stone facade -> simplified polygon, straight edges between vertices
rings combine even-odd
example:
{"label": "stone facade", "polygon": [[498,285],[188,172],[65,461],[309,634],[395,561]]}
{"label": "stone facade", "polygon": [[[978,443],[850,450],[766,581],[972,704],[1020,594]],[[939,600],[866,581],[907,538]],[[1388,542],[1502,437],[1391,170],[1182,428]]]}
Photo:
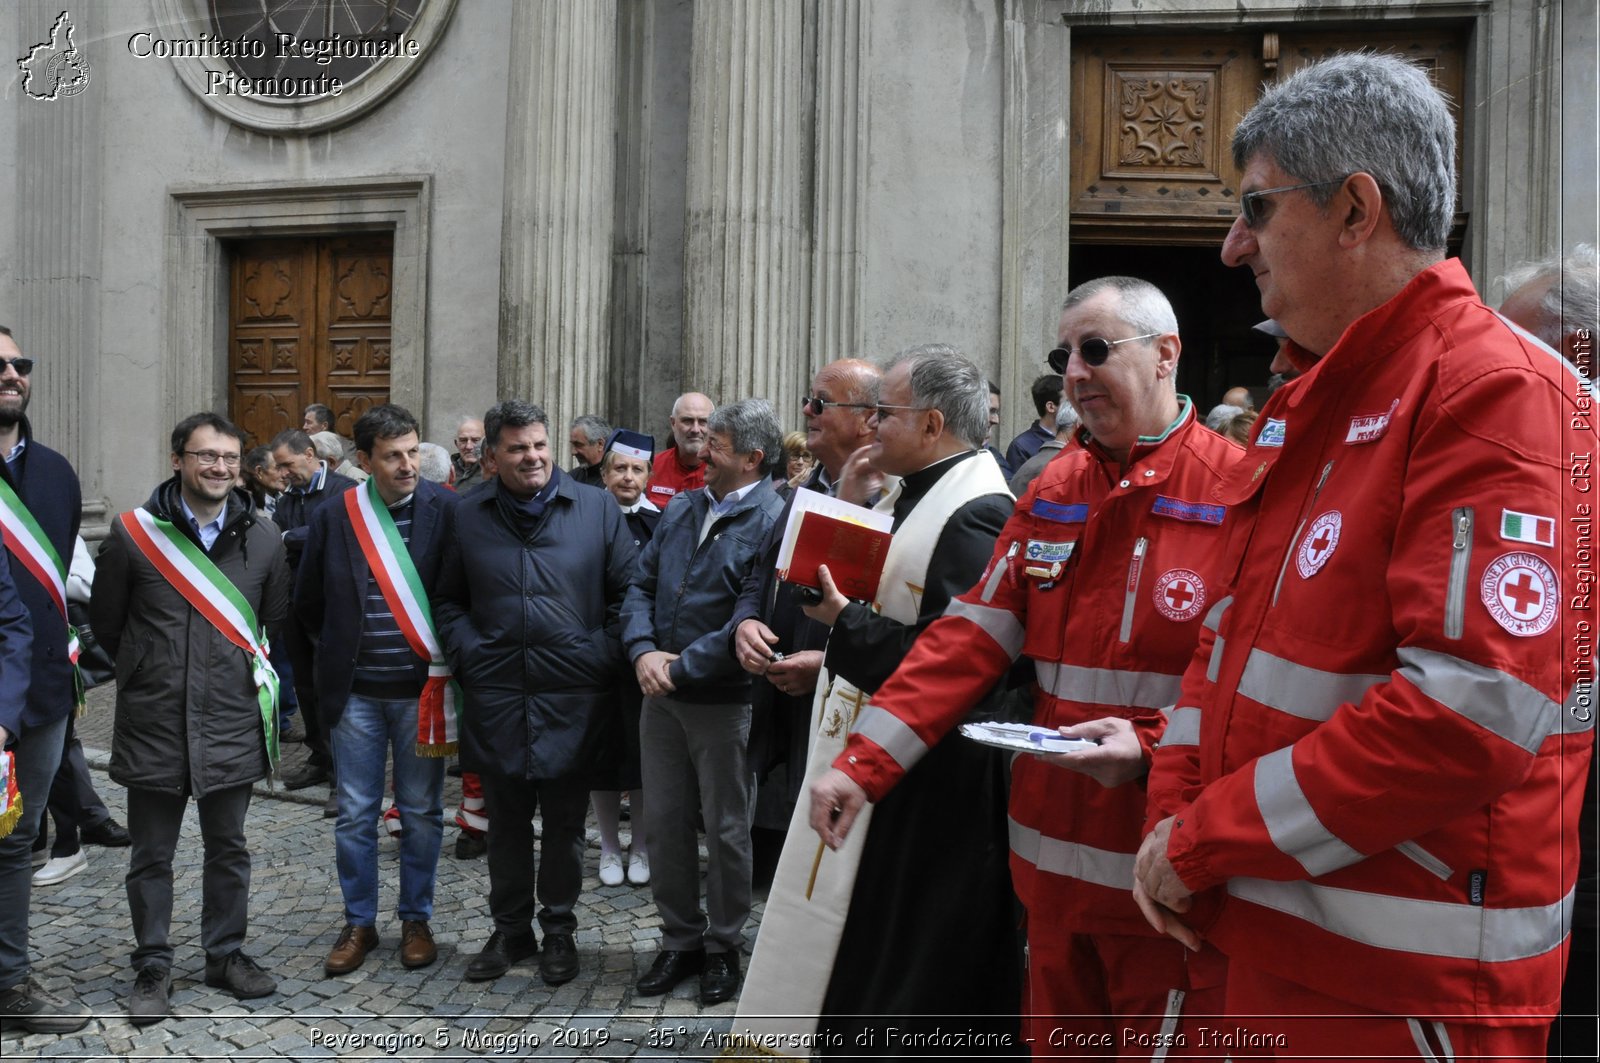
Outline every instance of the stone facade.
{"label": "stone facade", "polygon": [[[426,49],[357,82],[348,113],[322,105],[230,111],[203,98],[204,62],[133,54],[134,34],[191,38],[205,28],[202,0],[81,0],[69,9],[90,82],[77,95],[40,101],[8,81],[0,126],[0,316],[40,361],[33,414],[40,435],[72,457],[84,479],[88,524],[139,501],[166,470],[165,427],[197,406],[226,406],[227,241],[248,236],[322,234],[359,226],[396,232],[392,396],[422,414],[427,438],[447,442],[458,414],[482,410],[504,391],[546,403],[562,450],[570,417],[595,411],[663,437],[672,395],[695,386],[723,400],[763,393],[798,427],[798,399],[816,364],[850,353],[878,357],[918,341],[953,341],[986,367],[1007,394],[1002,442],[1030,422],[1025,390],[1052,338],[1069,257],[1070,57],[1075,35],[1115,32],[1233,32],[1312,23],[1355,31],[1407,19],[1454,27],[1466,40],[1462,256],[1491,302],[1496,278],[1516,262],[1596,235],[1596,116],[1595,85],[1596,0],[1424,0],[1404,5],[1338,0],[1309,5],[1267,0],[656,0],[425,1]],[[62,8],[55,0],[0,5],[0,35],[18,56],[48,35]]]}

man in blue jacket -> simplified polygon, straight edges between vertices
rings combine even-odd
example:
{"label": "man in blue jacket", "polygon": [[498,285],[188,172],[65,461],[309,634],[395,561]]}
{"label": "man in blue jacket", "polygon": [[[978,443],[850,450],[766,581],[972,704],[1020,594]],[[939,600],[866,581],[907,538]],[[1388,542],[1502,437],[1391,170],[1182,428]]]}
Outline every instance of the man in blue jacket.
{"label": "man in blue jacket", "polygon": [[443,545],[444,514],[458,502],[456,494],[420,476],[419,424],[405,408],[386,404],[370,408],[354,425],[357,459],[372,478],[316,510],[296,580],[295,607],[302,626],[316,647],[314,673],[317,696],[339,768],[336,863],[345,909],[345,925],[323,966],[330,977],[355,971],[377,945],[378,859],[376,827],[384,796],[386,763],[393,747],[395,801],[402,824],[398,910],[401,926],[400,960],[408,969],[431,965],[437,955],[429,924],[442,837],[444,757],[455,740],[452,701],[443,675],[429,679],[438,644],[431,615]]}
{"label": "man in blue jacket", "polygon": [[46,990],[30,978],[28,922],[32,875],[31,850],[59,763],[75,698],[65,607],[65,563],[70,562],[79,526],[81,503],[79,480],[66,458],[35,440],[25,414],[31,395],[31,373],[36,359],[24,356],[9,329],[0,326],[0,491],[12,577],[33,631],[31,658],[24,668],[32,677],[14,689],[8,680],[0,694],[0,745],[11,748],[19,788],[24,796],[22,820],[0,843],[0,1025],[21,1027],[34,1032],[74,1032],[86,1024],[90,1012],[76,1002]]}
{"label": "man in blue jacket", "polygon": [[[589,777],[622,662],[618,614],[638,557],[620,508],[607,492],[578,483],[555,467],[544,409],[529,403],[508,399],[485,416],[485,448],[496,477],[448,512],[435,618],[445,653],[466,695],[461,751],[463,769],[480,774],[489,811],[488,864],[494,933],[466,969],[468,981],[493,980],[514,965],[539,953],[541,977],[550,986],[567,982],[578,974],[574,909],[581,887]],[[536,810],[543,813],[543,860],[536,870],[532,821]],[[531,925],[536,916],[545,936],[542,954]]]}
{"label": "man in blue jacket", "polygon": [[[711,415],[705,455],[705,485],[671,501],[641,559],[639,573],[624,605],[623,640],[645,696],[640,725],[642,779],[649,798],[644,826],[652,863],[652,891],[663,921],[663,949],[636,988],[642,996],[663,994],[692,973],[700,973],[700,1000],[708,1005],[730,1000],[739,984],[739,952],[751,905],[752,871],[751,820],[755,781],[745,756],[751,718],[751,683],[731,649],[730,620],[750,568],[759,560],[762,541],[784,506],[769,477],[783,457],[779,424],[770,402],[751,398],[717,408]],[[705,911],[700,908],[695,812],[703,817],[709,861]]]}

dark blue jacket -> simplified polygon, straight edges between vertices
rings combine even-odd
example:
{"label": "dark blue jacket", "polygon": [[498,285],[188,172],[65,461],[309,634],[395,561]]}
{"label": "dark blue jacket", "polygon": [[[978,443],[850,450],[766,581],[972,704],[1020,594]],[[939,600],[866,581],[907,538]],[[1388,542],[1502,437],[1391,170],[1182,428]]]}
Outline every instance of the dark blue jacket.
{"label": "dark blue jacket", "polygon": [[[342,492],[314,511],[295,583],[294,608],[302,627],[315,648],[314,671],[318,708],[324,728],[332,729],[338,722],[351,691],[356,658],[364,622],[369,566],[357,539]],[[431,603],[436,596],[439,566],[444,550],[444,514],[459,502],[457,494],[428,480],[420,480],[415,492],[411,531],[407,549]],[[414,674],[419,693],[427,678],[427,662],[418,656],[414,658]],[[352,489],[365,490],[365,484]]]}
{"label": "dark blue jacket", "polygon": [[502,514],[498,479],[465,497],[445,515],[446,538],[434,615],[446,655],[466,695],[461,755],[466,770],[525,780],[551,780],[584,774],[590,771],[623,664],[618,636],[620,606],[638,562],[633,537],[613,496],[557,473],[552,495],[533,532],[525,537]]}
{"label": "dark blue jacket", "polygon": [[30,684],[30,659],[32,640],[31,621],[12,579],[3,533],[0,533],[0,727],[4,727],[9,737],[16,732]]}
{"label": "dark blue jacket", "polygon": [[623,641],[629,661],[655,649],[680,655],[669,667],[675,699],[702,704],[747,702],[750,698],[750,677],[738,663],[730,648],[729,625],[750,569],[760,561],[762,542],[787,503],[766,478],[714,523],[702,543],[699,534],[711,503],[706,488],[691,490],[671,500],[640,560],[639,570],[623,609]]}
{"label": "dark blue jacket", "polygon": [[355,485],[355,481],[334,471],[331,465],[324,461],[325,470],[322,483],[316,491],[306,492],[295,489],[287,490],[280,495],[273,513],[273,522],[282,533],[291,568],[298,568],[312,518],[319,509],[338,499],[346,489]]}
{"label": "dark blue jacket", "polygon": [[[46,587],[18,563],[11,566],[13,581],[33,624],[31,682],[25,707],[18,714],[15,702],[0,702],[0,724],[12,733],[55,722],[74,710],[74,692],[71,663],[67,651],[67,624]],[[13,467],[0,460],[0,472],[27,506],[62,561],[70,565],[81,517],[81,495],[78,477],[65,457],[35,440],[25,417],[20,427],[27,444]]]}

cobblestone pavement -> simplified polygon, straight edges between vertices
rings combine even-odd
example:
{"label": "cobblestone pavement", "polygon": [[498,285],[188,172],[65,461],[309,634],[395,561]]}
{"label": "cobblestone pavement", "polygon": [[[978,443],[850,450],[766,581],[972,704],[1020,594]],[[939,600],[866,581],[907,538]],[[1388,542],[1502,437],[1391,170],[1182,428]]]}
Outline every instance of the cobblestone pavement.
{"label": "cobblestone pavement", "polygon": [[[693,977],[665,997],[637,998],[632,984],[648,967],[659,944],[659,924],[648,886],[601,887],[596,876],[597,844],[592,828],[576,937],[582,969],[576,980],[554,989],[542,984],[535,960],[490,983],[465,982],[464,966],[491,934],[485,861],[453,859],[455,828],[447,823],[432,925],[441,956],[431,967],[409,971],[398,963],[398,841],[380,841],[380,946],[356,973],[326,979],[321,966],[342,925],[342,904],[333,865],[332,821],[320,815],[327,788],[272,792],[258,785],[246,825],[253,856],[250,935],[246,948],[279,982],[276,996],[243,1003],[205,986],[199,937],[201,844],[192,802],[175,863],[173,1018],[138,1030],[127,1021],[124,1000],[134,977],[128,962],[133,944],[123,884],[129,850],[86,846],[89,867],[71,879],[33,892],[31,931],[34,974],[47,988],[75,993],[95,1014],[87,1028],[71,1036],[3,1034],[0,1055],[10,1059],[303,1058],[467,1058],[642,1059],[715,1057],[706,1037],[727,1031],[735,1004],[701,1008]],[[104,774],[111,728],[110,692],[97,688],[79,728],[97,789],[118,820],[125,823],[125,791]],[[747,962],[764,899],[759,894],[744,953]],[[459,797],[459,781],[447,779],[447,820]],[[286,746],[286,765],[296,765],[305,757],[301,746]]]}

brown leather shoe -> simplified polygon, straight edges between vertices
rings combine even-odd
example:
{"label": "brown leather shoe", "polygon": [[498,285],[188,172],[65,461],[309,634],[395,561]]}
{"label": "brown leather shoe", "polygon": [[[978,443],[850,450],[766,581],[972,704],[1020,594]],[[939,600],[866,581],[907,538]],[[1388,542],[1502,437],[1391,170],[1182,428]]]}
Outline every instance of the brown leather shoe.
{"label": "brown leather shoe", "polygon": [[347,924],[325,960],[324,966],[325,974],[333,976],[349,973],[360,967],[370,951],[377,947],[380,942],[379,936],[373,927],[360,927]]}
{"label": "brown leather shoe", "polygon": [[403,921],[400,954],[402,964],[407,968],[419,968],[434,964],[438,953],[427,921]]}

